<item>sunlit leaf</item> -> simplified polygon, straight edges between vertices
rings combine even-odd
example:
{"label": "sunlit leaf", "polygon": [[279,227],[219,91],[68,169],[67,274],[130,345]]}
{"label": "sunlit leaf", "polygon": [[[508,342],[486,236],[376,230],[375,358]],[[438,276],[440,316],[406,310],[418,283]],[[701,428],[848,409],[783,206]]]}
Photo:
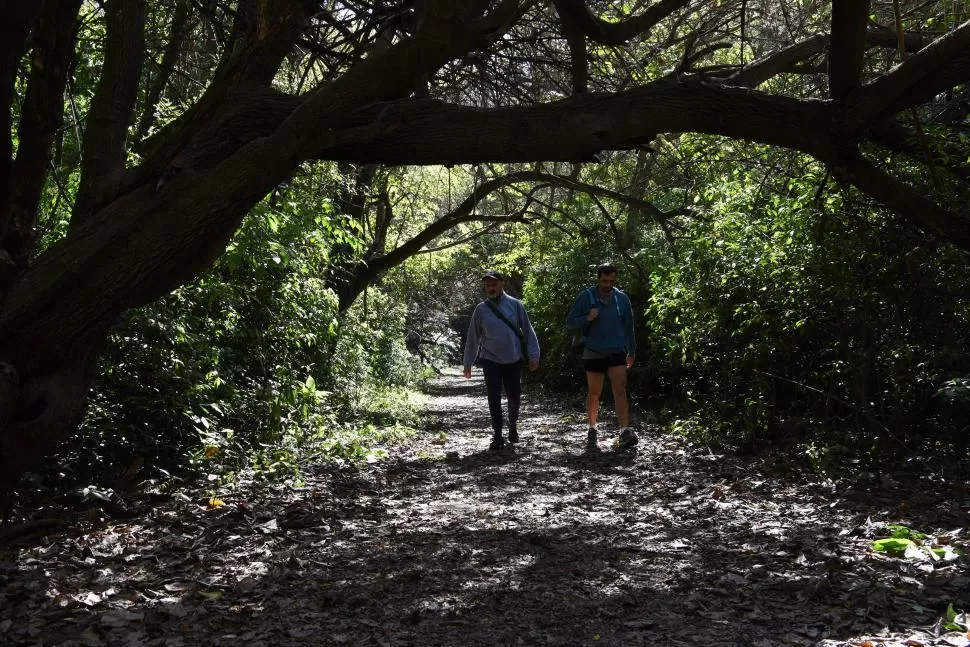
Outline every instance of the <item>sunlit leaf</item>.
{"label": "sunlit leaf", "polygon": [[891,537],[890,538],[879,539],[872,542],[872,546],[875,551],[893,553],[903,553],[907,547],[916,545],[911,539]]}

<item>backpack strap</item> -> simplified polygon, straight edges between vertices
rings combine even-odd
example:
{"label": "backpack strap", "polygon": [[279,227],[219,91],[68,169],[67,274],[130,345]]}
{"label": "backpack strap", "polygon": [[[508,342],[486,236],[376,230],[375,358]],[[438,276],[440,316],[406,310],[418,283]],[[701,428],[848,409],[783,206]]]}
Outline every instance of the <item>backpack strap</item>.
{"label": "backpack strap", "polygon": [[[587,321],[581,328],[581,333],[577,343],[584,344],[590,330],[593,322]],[[596,300],[592,287],[586,289],[586,292],[589,298],[590,305],[590,309],[595,308]]]}

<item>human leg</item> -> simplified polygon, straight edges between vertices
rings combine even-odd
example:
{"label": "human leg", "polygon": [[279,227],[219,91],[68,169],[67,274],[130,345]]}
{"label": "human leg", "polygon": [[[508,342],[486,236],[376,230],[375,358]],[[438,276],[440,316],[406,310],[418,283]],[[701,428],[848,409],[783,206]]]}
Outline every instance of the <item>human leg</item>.
{"label": "human leg", "polygon": [[607,373],[610,379],[611,386],[615,404],[615,409],[619,425],[621,429],[629,426],[629,404],[627,394],[627,370],[625,365],[619,366],[612,366],[607,369]]}
{"label": "human leg", "polygon": [[510,364],[501,365],[502,379],[508,403],[508,433],[509,441],[514,443],[518,442],[517,423],[519,415],[521,399],[521,362],[517,362]]}
{"label": "human leg", "polygon": [[502,441],[503,414],[501,401],[502,391],[502,373],[500,365],[490,360],[481,359],[480,362],[486,387],[488,405],[494,437],[492,448],[496,449],[501,447]]}
{"label": "human leg", "polygon": [[586,405],[586,411],[588,424],[591,429],[595,429],[597,424],[599,403],[605,377],[604,373],[588,371],[586,373],[588,391]]}
{"label": "human leg", "polygon": [[608,369],[619,427],[619,443],[621,448],[627,448],[632,447],[638,443],[638,437],[630,426],[629,402],[627,392],[627,370],[624,357],[624,364],[611,366]]}

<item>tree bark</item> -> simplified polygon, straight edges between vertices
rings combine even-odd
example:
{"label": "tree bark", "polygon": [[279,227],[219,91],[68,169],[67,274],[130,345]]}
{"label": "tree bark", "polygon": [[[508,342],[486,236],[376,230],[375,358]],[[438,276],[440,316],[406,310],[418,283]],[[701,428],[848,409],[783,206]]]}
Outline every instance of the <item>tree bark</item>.
{"label": "tree bark", "polygon": [[[157,154],[168,160],[169,172],[146,175],[143,170],[97,194],[65,238],[52,245],[10,290],[0,321],[0,368],[11,377],[0,390],[0,490],[7,486],[77,426],[93,367],[110,326],[122,311],[153,301],[200,274],[220,255],[248,210],[333,136],[329,127],[377,100],[408,95],[416,77],[497,36],[518,6],[507,0],[484,18],[456,22],[453,8],[439,6],[425,27],[414,36],[368,58],[303,101],[282,120],[270,136],[249,140],[244,136],[222,148],[197,147],[198,156],[187,159],[173,142],[225,141],[217,126],[197,112]],[[277,57],[276,66],[298,37],[311,2],[289,0],[288,11],[264,12],[245,46],[257,60],[242,59],[230,64],[214,91],[223,100],[229,91],[252,85],[262,74],[269,84],[267,60]],[[131,117],[127,101],[119,109],[100,103],[107,142],[99,159],[90,163],[91,174],[101,180],[118,164],[116,148],[123,120]],[[199,103],[219,115],[224,102],[205,98]],[[127,97],[123,88],[106,92],[117,98]],[[123,67],[122,78],[130,81],[130,68]],[[149,159],[146,166],[160,171],[158,163]],[[291,39],[281,45],[280,35]]]}
{"label": "tree bark", "polygon": [[105,191],[99,185],[104,184],[111,173],[119,173],[124,166],[127,154],[127,130],[132,121],[144,54],[144,37],[145,7],[144,0],[115,0],[107,4],[107,34],[103,67],[86,123],[83,145],[84,154],[79,187],[73,210],[72,227],[77,226],[89,216],[95,206],[105,202],[98,194]]}
{"label": "tree bark", "polygon": [[866,46],[865,34],[867,26],[870,4],[869,0],[833,0],[831,28],[831,44],[829,60],[829,90],[831,98],[840,99],[859,86]]}
{"label": "tree bark", "polygon": [[[35,242],[35,229],[38,205],[50,164],[54,138],[62,123],[63,95],[74,48],[76,20],[81,0],[48,0],[33,25],[31,70],[18,130],[19,147],[12,166],[13,176],[3,174],[2,181],[6,195],[0,202],[0,295],[5,295],[10,290],[17,275],[25,270]],[[12,77],[4,87],[13,90]],[[9,117],[10,107],[7,102],[4,113]],[[8,127],[4,138],[9,145]]]}
{"label": "tree bark", "polygon": [[[818,158],[842,178],[941,237],[970,250],[970,215],[947,212],[867,161],[857,151],[876,128],[916,102],[967,80],[970,26],[965,25],[928,45],[881,79],[860,88],[849,72],[835,84],[848,94],[839,100],[801,100],[682,77],[611,95],[586,95],[538,106],[480,109],[409,98],[424,76],[459,57],[493,43],[529,3],[507,0],[469,4],[425,0],[427,11],[415,33],[369,55],[335,80],[300,98],[283,95],[270,87],[277,68],[300,36],[316,3],[309,0],[242,0],[237,18],[236,43],[201,100],[147,145],[144,164],[126,171],[124,141],[131,118],[141,50],[139,16],[144,0],[109,2],[111,40],[102,79],[90,115],[78,216],[67,236],[45,251],[9,291],[0,318],[0,490],[72,432],[83,412],[83,400],[107,332],[122,311],[153,301],[205,271],[222,251],[248,211],[306,160],[315,158],[369,164],[438,164],[594,160],[601,151],[642,149],[660,132],[702,132],[798,150]],[[558,0],[557,9],[570,13],[586,37],[605,44],[626,41],[687,4],[686,0],[660,0],[639,17],[611,25],[597,20],[580,1]],[[441,234],[434,226],[402,250],[372,259],[372,268],[385,267]],[[765,65],[739,77],[748,86],[773,67]],[[439,226],[452,226],[472,213],[469,208]],[[7,46],[4,71],[20,45]],[[490,5],[494,10],[479,17],[467,13]],[[9,29],[18,38],[23,34],[22,21]],[[842,57],[852,70],[855,53]]]}

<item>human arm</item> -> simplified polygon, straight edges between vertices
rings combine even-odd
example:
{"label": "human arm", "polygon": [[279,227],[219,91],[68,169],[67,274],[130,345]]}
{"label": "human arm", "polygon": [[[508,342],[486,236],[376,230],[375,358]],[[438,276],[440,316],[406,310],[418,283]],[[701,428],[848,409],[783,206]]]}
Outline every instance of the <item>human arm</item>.
{"label": "human arm", "polygon": [[464,377],[471,378],[471,368],[474,363],[479,351],[479,333],[481,318],[481,312],[480,307],[476,307],[471,318],[466,336],[463,358]]}
{"label": "human arm", "polygon": [[566,327],[575,329],[583,327],[591,320],[590,317],[595,308],[591,308],[588,290],[583,290],[577,297],[573,305],[566,318]]}
{"label": "human arm", "polygon": [[520,327],[525,336],[526,348],[529,368],[532,372],[539,368],[540,349],[536,333],[526,310],[523,305],[520,312],[521,318],[521,323]]}
{"label": "human arm", "polygon": [[624,339],[627,358],[627,368],[631,367],[637,351],[635,332],[634,317],[631,300],[626,296],[626,311],[622,319],[624,334]]}

